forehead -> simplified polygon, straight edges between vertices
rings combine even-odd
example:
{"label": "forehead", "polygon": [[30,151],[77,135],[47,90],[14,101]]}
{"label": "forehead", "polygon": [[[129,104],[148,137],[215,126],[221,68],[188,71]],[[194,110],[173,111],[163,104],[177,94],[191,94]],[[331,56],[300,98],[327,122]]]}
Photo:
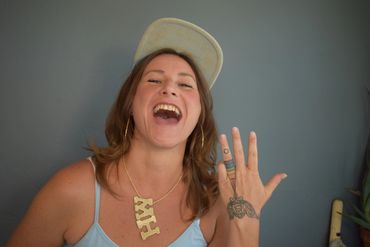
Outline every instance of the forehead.
{"label": "forehead", "polygon": [[144,71],[144,75],[147,71],[154,70],[162,70],[165,72],[186,73],[190,74],[194,76],[195,76],[195,74],[193,70],[186,60],[176,55],[170,54],[161,54],[152,59],[146,67]]}

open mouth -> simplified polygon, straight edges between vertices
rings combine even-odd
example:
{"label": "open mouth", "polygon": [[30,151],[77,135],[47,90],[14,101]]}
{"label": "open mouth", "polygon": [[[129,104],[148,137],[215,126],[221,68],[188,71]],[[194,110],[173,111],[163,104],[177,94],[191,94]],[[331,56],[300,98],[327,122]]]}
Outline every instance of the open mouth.
{"label": "open mouth", "polygon": [[176,122],[180,121],[180,120],[182,116],[180,109],[176,106],[171,104],[159,104],[155,106],[153,110],[154,113],[154,117],[163,118],[161,119],[170,120],[175,120]]}

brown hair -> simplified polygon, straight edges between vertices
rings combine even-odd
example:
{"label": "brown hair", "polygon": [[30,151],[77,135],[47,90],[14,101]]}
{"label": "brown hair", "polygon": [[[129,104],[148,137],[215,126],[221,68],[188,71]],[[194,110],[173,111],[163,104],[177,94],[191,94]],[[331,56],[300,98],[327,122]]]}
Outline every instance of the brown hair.
{"label": "brown hair", "polygon": [[[146,67],[152,59],[162,54],[171,54],[176,55],[184,59],[191,67],[195,74],[201,102],[201,112],[197,123],[194,129],[188,138],[183,163],[183,167],[184,175],[183,180],[187,186],[186,204],[192,209],[193,217],[199,217],[205,214],[214,202],[219,193],[214,170],[216,159],[216,151],[217,135],[215,123],[212,112],[213,105],[212,99],[208,85],[199,72],[195,64],[190,58],[171,49],[161,49],[143,58],[136,64],[123,85],[115,102],[107,118],[105,133],[108,143],[108,147],[98,147],[92,143],[89,148],[93,153],[93,157],[96,167],[96,177],[101,186],[105,188],[113,194],[115,194],[109,187],[107,179],[107,169],[110,164],[118,166],[119,159],[129,151],[134,132],[135,124],[130,114],[133,100],[135,95],[138,84]],[[203,137],[204,143],[201,142]],[[127,127],[127,133],[125,133]]]}

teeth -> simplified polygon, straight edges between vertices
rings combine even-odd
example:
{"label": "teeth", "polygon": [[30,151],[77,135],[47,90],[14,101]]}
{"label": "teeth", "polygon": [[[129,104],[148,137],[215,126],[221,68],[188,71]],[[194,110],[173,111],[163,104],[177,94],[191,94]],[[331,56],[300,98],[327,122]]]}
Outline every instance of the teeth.
{"label": "teeth", "polygon": [[178,116],[180,115],[180,111],[176,106],[167,104],[160,104],[156,106],[155,105],[154,112],[155,113],[156,113],[160,110],[164,110],[171,111],[175,112],[177,115]]}

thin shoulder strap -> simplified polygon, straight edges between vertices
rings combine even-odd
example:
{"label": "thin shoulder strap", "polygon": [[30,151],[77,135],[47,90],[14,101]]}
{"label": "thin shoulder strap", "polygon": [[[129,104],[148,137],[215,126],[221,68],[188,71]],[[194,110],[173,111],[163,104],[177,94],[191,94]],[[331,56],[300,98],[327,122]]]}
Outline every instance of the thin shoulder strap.
{"label": "thin shoulder strap", "polygon": [[[100,200],[100,186],[98,182],[96,181],[96,177],[95,180],[95,206],[94,219],[94,223],[98,223],[99,218]],[[96,172],[96,168],[94,163],[91,157],[88,157],[88,159],[92,165],[93,166],[94,174],[95,176]]]}

